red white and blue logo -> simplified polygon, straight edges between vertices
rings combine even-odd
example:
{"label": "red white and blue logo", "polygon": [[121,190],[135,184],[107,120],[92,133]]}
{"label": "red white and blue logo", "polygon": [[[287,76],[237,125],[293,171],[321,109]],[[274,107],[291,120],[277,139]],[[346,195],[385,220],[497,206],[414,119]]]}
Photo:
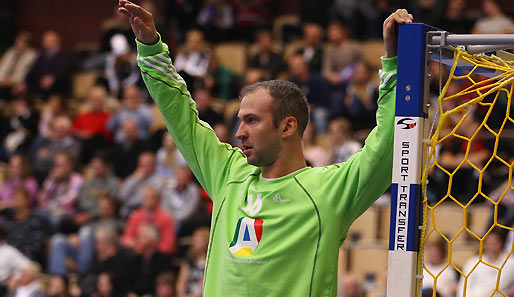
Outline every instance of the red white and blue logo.
{"label": "red white and blue logo", "polygon": [[240,256],[248,256],[252,255],[261,240],[263,220],[258,219],[254,219],[246,217],[241,217],[238,221],[233,240],[230,245],[229,249],[231,253]]}

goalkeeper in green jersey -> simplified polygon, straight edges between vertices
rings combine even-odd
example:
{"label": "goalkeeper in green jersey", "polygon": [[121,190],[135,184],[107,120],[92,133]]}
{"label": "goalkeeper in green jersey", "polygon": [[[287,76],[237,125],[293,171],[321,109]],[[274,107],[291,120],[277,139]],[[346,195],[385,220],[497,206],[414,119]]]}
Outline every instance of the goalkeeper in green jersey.
{"label": "goalkeeper in green jersey", "polygon": [[204,297],[236,297],[249,296],[264,297],[337,296],[338,251],[352,222],[364,212],[391,184],[396,74],[396,24],[411,22],[412,16],[405,10],[397,10],[384,22],[384,37],[386,56],[382,58],[381,82],[378,102],[377,127],[370,133],[363,148],[344,163],[312,168],[306,166],[302,148],[302,136],[309,118],[307,101],[300,89],[290,82],[280,81],[261,82],[244,88],[238,117],[242,121],[236,135],[242,142],[242,150],[218,141],[213,130],[198,118],[197,110],[183,80],[174,69],[167,45],[161,42],[150,13],[139,6],[125,0],[119,0],[119,10],[128,16],[137,39],[138,61],[146,86],[161,112],[167,127],[181,152],[199,181],[213,201],[213,213],[204,282]]}

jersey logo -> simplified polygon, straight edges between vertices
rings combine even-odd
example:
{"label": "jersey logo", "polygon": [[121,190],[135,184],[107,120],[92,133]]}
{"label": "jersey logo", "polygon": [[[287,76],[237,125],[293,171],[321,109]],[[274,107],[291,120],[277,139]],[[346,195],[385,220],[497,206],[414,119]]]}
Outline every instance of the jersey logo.
{"label": "jersey logo", "polygon": [[230,245],[229,249],[231,253],[240,256],[249,256],[253,254],[259,243],[261,238],[263,221],[259,219],[254,219],[246,217],[241,217],[238,221],[233,240]]}
{"label": "jersey logo", "polygon": [[273,200],[275,203],[282,203],[289,202],[292,200],[287,199],[283,199],[280,195],[280,194],[277,193],[274,197]]}
{"label": "jersey logo", "polygon": [[243,211],[247,212],[251,215],[255,215],[261,210],[262,206],[262,194],[260,193],[258,194],[257,194],[255,202],[253,200],[253,195],[248,195],[248,203],[246,207],[242,208]]}

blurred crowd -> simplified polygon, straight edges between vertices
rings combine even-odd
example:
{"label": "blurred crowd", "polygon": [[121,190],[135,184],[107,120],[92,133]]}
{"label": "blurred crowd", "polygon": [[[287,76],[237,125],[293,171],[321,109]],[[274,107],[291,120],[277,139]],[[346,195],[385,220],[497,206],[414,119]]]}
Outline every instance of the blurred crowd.
{"label": "blurred crowd", "polygon": [[[195,179],[165,127],[164,123],[145,88],[137,65],[134,36],[125,17],[116,13],[106,21],[96,49],[85,52],[71,52],[62,48],[59,28],[49,28],[35,45],[31,32],[18,31],[14,44],[0,56],[0,244],[0,296],[131,296],[186,297],[201,296],[212,206],[207,194]],[[150,0],[138,2],[153,13],[162,39],[170,45],[175,67],[185,80],[196,103],[200,119],[210,124],[221,141],[237,146],[239,142],[234,135],[239,124],[237,116],[239,90],[245,85],[268,79],[285,79],[295,82],[305,93],[311,108],[311,120],[304,137],[305,157],[310,166],[324,166],[345,161],[362,147],[365,137],[374,126],[378,95],[377,60],[363,54],[362,45],[381,38],[383,20],[398,6],[387,0],[334,0],[322,10],[308,1],[302,1],[301,16],[277,25],[269,0],[228,1],[177,1],[171,15],[164,16]],[[514,33],[514,21],[501,10],[498,0],[483,0],[482,9],[474,10],[463,0],[420,0],[404,3],[415,19],[456,33]],[[245,71],[239,72],[220,62],[227,59],[212,49],[225,42],[243,43],[245,51]],[[467,147],[457,140],[441,147],[442,165],[451,169],[459,164]],[[476,174],[469,165],[470,171],[459,177],[463,186],[455,187],[457,199],[469,200]],[[341,282],[340,297],[365,296],[354,277],[347,275]],[[493,148],[485,137],[473,144],[473,160],[483,164]],[[75,78],[84,73],[95,74],[83,97],[77,97]],[[491,191],[504,186],[506,171],[499,170],[486,188]],[[433,172],[431,178],[434,185],[446,183],[444,174]],[[505,202],[504,218],[514,221],[514,210]],[[433,202],[441,198],[444,188],[432,187]],[[439,94],[435,79],[431,84],[432,98]],[[465,125],[463,133],[473,133],[473,125]],[[432,78],[439,78],[439,69],[434,65]],[[484,116],[477,111],[474,123]]]}

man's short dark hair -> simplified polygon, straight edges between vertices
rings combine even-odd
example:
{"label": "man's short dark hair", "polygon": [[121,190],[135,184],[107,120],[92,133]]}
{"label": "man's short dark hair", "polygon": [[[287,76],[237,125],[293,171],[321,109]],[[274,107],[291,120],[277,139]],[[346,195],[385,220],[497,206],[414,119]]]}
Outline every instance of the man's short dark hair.
{"label": "man's short dark hair", "polygon": [[271,80],[267,81],[259,82],[244,87],[241,92],[241,98],[260,89],[264,89],[267,90],[276,103],[272,112],[272,118],[274,126],[278,127],[279,122],[287,116],[292,116],[296,118],[298,125],[298,131],[300,136],[302,137],[309,120],[309,114],[308,105],[306,97],[300,88],[292,82],[280,80]]}

